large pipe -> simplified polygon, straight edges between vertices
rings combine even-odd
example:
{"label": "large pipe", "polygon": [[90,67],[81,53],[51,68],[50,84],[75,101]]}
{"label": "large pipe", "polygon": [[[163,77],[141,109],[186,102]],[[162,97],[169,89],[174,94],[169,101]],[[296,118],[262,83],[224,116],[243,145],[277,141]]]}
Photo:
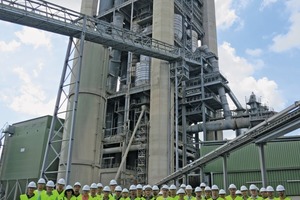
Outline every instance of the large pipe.
{"label": "large pipe", "polygon": [[234,130],[243,128],[247,128],[251,126],[250,118],[237,118],[235,119],[221,120],[209,122],[206,122],[205,125],[203,123],[201,124],[191,125],[191,126],[187,128],[187,132],[201,132],[203,131],[203,127],[205,126],[206,130],[209,131],[228,130]]}
{"label": "large pipe", "polygon": [[[111,148],[106,148],[102,150],[102,153],[105,154],[111,154],[118,153],[122,152],[122,147],[113,147]],[[130,146],[129,151],[136,151],[143,148],[145,148],[148,146],[145,144],[141,144],[143,145],[131,145],[131,148]]]}
{"label": "large pipe", "polygon": [[142,107],[142,110],[139,117],[136,125],[133,132],[127,147],[125,152],[123,156],[122,155],[122,160],[117,172],[115,176],[116,181],[119,178],[123,164],[125,163],[129,150],[134,138],[137,131],[140,123],[144,114],[144,112],[146,108],[146,107],[144,104]]}

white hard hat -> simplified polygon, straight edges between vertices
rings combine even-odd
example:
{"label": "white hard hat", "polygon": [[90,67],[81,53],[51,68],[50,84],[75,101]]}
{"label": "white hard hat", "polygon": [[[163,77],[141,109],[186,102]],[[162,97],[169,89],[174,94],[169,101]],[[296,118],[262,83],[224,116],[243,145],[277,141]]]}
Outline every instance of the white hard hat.
{"label": "white hard hat", "polygon": [[206,186],[204,190],[205,191],[211,191],[211,188],[208,186]]}
{"label": "white hard hat", "polygon": [[219,192],[220,195],[226,194],[225,190],[224,189],[220,189]]}
{"label": "white hard hat", "polygon": [[163,185],[161,189],[164,190],[169,190],[169,189],[168,185]]}
{"label": "white hard hat", "polygon": [[267,186],[266,191],[269,192],[274,192],[274,188],[271,186]]}
{"label": "white hard hat", "polygon": [[256,185],[252,184],[249,186],[249,190],[257,190],[257,189]]}
{"label": "white hard hat", "polygon": [[177,190],[176,186],[173,184],[169,187],[169,190]]}
{"label": "white hard hat", "polygon": [[129,192],[127,188],[124,188],[122,191],[122,193],[129,193]]}
{"label": "white hard hat", "polygon": [[176,192],[177,196],[179,194],[185,194],[185,192],[183,188],[181,188]]}
{"label": "white hard hat", "polygon": [[143,192],[146,188],[146,185],[145,184],[142,188]]}
{"label": "white hard hat", "polygon": [[120,186],[116,186],[115,191],[118,192],[122,192],[122,187]]}
{"label": "white hard hat", "polygon": [[116,180],[112,179],[109,184],[110,186],[114,185],[118,185],[117,184]]}
{"label": "white hard hat", "polygon": [[89,191],[90,189],[91,188],[87,185],[84,185],[82,189],[84,191]]}
{"label": "white hard hat", "polygon": [[185,189],[188,190],[192,190],[193,189],[191,185],[187,185]]}
{"label": "white hard hat", "polygon": [[131,185],[129,188],[130,191],[135,190],[137,190],[137,187],[135,185]]}
{"label": "white hard hat", "polygon": [[46,184],[45,179],[44,178],[40,178],[37,183],[40,184]]}
{"label": "white hard hat", "polygon": [[181,188],[186,188],[186,185],[185,184],[181,184],[180,187]]}
{"label": "white hard hat", "polygon": [[205,188],[206,186],[206,185],[203,181],[200,185],[200,188]]}
{"label": "white hard hat", "polygon": [[65,185],[66,184],[64,179],[62,178],[60,178],[57,183],[63,185]]}
{"label": "white hard hat", "polygon": [[152,189],[151,185],[145,185],[144,189],[147,190],[145,189],[150,189],[151,190]]}
{"label": "white hard hat", "polygon": [[266,192],[266,188],[263,187],[258,191],[262,192]]}
{"label": "white hard hat", "polygon": [[75,182],[75,185],[74,183],[73,187],[78,186],[82,187],[81,186],[81,183],[79,182]]}
{"label": "white hard hat", "polygon": [[235,193],[236,195],[240,195],[241,193],[240,189],[239,191],[238,189]]}
{"label": "white hard hat", "polygon": [[92,183],[90,187],[90,189],[97,189],[98,188],[96,183]]}
{"label": "white hard hat", "polygon": [[285,191],[285,190],[284,186],[280,185],[279,184],[276,188],[277,193],[278,192],[283,191]]}
{"label": "white hard hat", "polygon": [[97,183],[97,187],[99,188],[103,188],[103,187],[102,183]]}
{"label": "white hard hat", "polygon": [[105,186],[103,189],[104,192],[110,192],[111,191],[109,187],[110,186]]}
{"label": "white hard hat", "polygon": [[218,186],[216,185],[212,185],[211,190],[219,190]]}
{"label": "white hard hat", "polygon": [[237,188],[234,184],[230,184],[228,189],[237,189]]}
{"label": "white hard hat", "polygon": [[50,181],[47,182],[46,187],[50,187],[54,188],[55,186],[54,182],[50,180]]}
{"label": "white hard hat", "polygon": [[140,184],[139,183],[136,187],[136,189],[143,189],[143,186]]}
{"label": "white hard hat", "polygon": [[158,186],[157,185],[153,185],[152,190],[155,191],[159,190]]}
{"label": "white hard hat", "polygon": [[200,187],[196,187],[195,190],[195,192],[201,192],[202,191]]}
{"label": "white hard hat", "polygon": [[246,186],[242,185],[240,189],[240,191],[247,191],[248,189]]}
{"label": "white hard hat", "polygon": [[65,189],[66,191],[69,190],[73,190],[72,186],[71,185],[67,185]]}
{"label": "white hard hat", "polygon": [[31,181],[27,186],[29,188],[36,188],[37,187],[35,182]]}

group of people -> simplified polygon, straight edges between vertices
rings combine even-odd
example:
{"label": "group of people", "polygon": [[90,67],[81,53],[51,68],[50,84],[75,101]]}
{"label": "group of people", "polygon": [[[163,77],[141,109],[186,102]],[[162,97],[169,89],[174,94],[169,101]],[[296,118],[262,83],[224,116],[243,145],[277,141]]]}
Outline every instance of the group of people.
{"label": "group of people", "polygon": [[276,193],[272,186],[260,189],[252,183],[249,187],[249,191],[245,185],[241,186],[239,191],[235,184],[230,184],[228,188],[228,196],[224,189],[219,189],[217,185],[208,186],[204,183],[201,183],[199,187],[195,187],[194,191],[191,185],[181,184],[179,188],[174,185],[163,185],[159,190],[159,187],[155,185],[151,186],[147,185],[142,186],[141,184],[135,185],[131,185],[128,189],[120,187],[115,180],[111,180],[109,186],[104,186],[100,183],[93,183],[90,185],[86,185],[82,186],[78,181],[72,186],[66,184],[64,179],[60,179],[57,181],[56,188],[53,181],[46,182],[42,177],[37,183],[31,181],[28,185],[26,194],[20,195],[20,200],[264,200],[292,200],[285,196],[285,187],[279,184],[276,188]]}

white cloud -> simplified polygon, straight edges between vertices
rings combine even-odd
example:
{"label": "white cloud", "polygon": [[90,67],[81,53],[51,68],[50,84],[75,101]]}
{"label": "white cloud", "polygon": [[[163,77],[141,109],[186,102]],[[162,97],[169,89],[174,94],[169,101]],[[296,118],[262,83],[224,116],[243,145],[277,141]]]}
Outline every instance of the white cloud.
{"label": "white cloud", "polygon": [[35,49],[36,49],[41,46],[46,46],[49,50],[51,47],[51,34],[40,30],[28,27],[22,27],[22,30],[17,32],[15,32],[15,34],[22,43],[28,45],[33,45]]}
{"label": "white cloud", "polygon": [[284,106],[284,102],[277,85],[275,81],[271,80],[270,81],[267,77],[263,77],[257,80],[253,76],[254,70],[256,69],[256,65],[243,58],[237,55],[235,50],[230,43],[225,42],[219,46],[219,58],[220,66],[221,70],[229,82],[229,85],[233,92],[237,97],[242,105],[245,105],[245,97],[249,97],[252,91],[259,97],[262,97],[262,103],[266,103],[277,110],[281,110]]}
{"label": "white cloud", "polygon": [[72,10],[78,11],[80,10],[81,0],[73,0],[69,1],[63,0],[52,0],[51,3],[53,3]]}
{"label": "white cloud", "polygon": [[232,26],[238,19],[238,17],[236,13],[236,10],[232,8],[232,0],[216,0],[215,3],[216,1],[215,7],[216,5],[216,24],[218,28],[222,29],[226,29]]}
{"label": "white cloud", "polygon": [[289,29],[287,33],[283,34],[276,35],[273,39],[273,43],[270,48],[272,51],[277,52],[282,52],[287,51],[294,48],[300,49],[300,1],[298,0],[288,0],[290,1],[286,1],[286,5],[287,9],[291,14],[289,18],[290,25]]}
{"label": "white cloud", "polygon": [[262,55],[262,49],[256,48],[258,49],[246,49],[246,54],[247,54],[254,57],[258,57]]}
{"label": "white cloud", "polygon": [[265,8],[270,6],[272,4],[277,2],[277,0],[263,0],[260,7],[260,11],[264,11],[262,10],[265,9]]}
{"label": "white cloud", "polygon": [[18,42],[14,40],[13,40],[9,42],[1,41],[0,42],[0,52],[12,52],[19,48],[21,44]]}
{"label": "white cloud", "polygon": [[43,90],[40,85],[34,83],[32,78],[22,67],[17,67],[12,70],[18,77],[21,82],[21,87],[14,91],[14,92],[2,97],[2,100],[7,102],[10,108],[16,112],[22,113],[34,116],[38,116],[50,114],[53,114],[53,110],[55,103],[55,99],[47,100],[48,98]]}

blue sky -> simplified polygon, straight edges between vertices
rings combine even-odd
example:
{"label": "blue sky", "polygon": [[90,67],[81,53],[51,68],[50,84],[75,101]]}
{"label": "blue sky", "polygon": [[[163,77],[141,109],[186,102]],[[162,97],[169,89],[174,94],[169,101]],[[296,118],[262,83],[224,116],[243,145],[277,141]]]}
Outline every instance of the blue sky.
{"label": "blue sky", "polygon": [[[245,98],[253,92],[266,104],[275,110],[279,111],[300,99],[299,87],[300,63],[300,0],[216,0],[216,12],[218,33],[220,69],[229,81],[229,85],[242,104],[245,105]],[[6,122],[10,124],[48,114],[52,115],[65,53],[68,39],[69,38],[1,21],[0,22],[0,112],[0,129]],[[62,0],[53,0],[53,2],[78,11],[80,4],[79,0],[66,1]]]}

